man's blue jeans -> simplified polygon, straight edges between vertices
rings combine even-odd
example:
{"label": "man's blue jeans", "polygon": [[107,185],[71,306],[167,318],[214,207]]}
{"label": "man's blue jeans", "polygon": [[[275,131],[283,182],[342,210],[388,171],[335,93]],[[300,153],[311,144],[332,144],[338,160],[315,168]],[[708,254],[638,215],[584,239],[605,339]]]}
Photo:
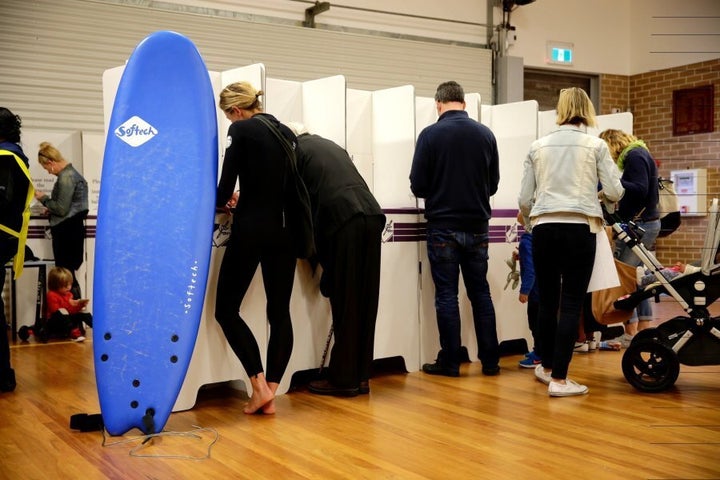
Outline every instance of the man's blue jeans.
{"label": "man's blue jeans", "polygon": [[451,371],[457,371],[460,365],[461,323],[458,299],[458,291],[459,275],[461,270],[472,308],[475,330],[479,351],[478,356],[484,367],[491,368],[497,366],[499,359],[499,353],[495,313],[486,276],[488,269],[488,235],[463,232],[446,229],[427,229],[427,248],[432,277],[435,285],[435,303],[442,354],[439,359],[443,367]]}

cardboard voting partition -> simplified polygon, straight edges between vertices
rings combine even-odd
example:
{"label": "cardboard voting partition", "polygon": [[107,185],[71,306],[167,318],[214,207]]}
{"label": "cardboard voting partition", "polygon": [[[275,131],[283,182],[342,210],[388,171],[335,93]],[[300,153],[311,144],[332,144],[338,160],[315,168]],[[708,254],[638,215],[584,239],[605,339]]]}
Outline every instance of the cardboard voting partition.
{"label": "cardboard voting partition", "polygon": [[[418,221],[415,198],[410,191],[408,178],[415,144],[415,99],[413,86],[404,86],[373,92],[372,112],[373,140],[373,192],[381,206],[386,212],[388,221],[397,226],[404,223],[416,226]],[[419,329],[418,306],[417,244],[411,235],[402,235],[396,230],[396,234],[382,247],[380,294],[375,343],[375,358],[403,357],[407,371],[416,371],[419,367]]]}
{"label": "cardboard voting partition", "polygon": [[372,92],[352,89],[347,89],[346,94],[347,122],[347,149],[356,167],[368,185],[371,191],[374,191],[373,166]]}

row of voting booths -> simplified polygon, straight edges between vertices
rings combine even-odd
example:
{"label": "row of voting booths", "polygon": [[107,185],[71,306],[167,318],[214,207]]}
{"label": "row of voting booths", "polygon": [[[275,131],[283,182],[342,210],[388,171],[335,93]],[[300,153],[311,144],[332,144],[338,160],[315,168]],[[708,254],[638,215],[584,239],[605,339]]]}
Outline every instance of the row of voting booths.
{"label": "row of voting booths", "polygon": [[[216,95],[229,83],[246,80],[264,92],[264,110],[284,122],[302,122],[310,132],[326,137],[346,149],[387,215],[382,247],[381,284],[374,353],[375,359],[401,358],[408,373],[418,371],[423,363],[432,362],[440,349],[434,305],[434,288],[427,260],[422,202],[410,192],[409,176],[416,139],[422,129],[438,120],[434,98],[416,96],[412,84],[370,92],[348,88],[342,75],[302,82],[270,78],[261,63],[221,72],[209,72]],[[517,247],[516,225],[517,201],[524,162],[531,142],[555,129],[555,111],[539,112],[536,101],[484,106],[478,93],[466,94],[467,114],[491,128],[497,139],[500,158],[500,187],[492,199],[493,215],[490,226],[490,252],[488,279],[496,312],[499,342],[523,341],[532,346],[525,308],[518,300],[518,291],[507,284],[510,269],[506,261]],[[187,375],[173,411],[193,408],[199,388],[225,381],[251,394],[249,379],[213,316],[217,274],[224,249],[229,218],[218,213],[202,321]],[[79,273],[83,294],[91,300],[88,310],[92,312],[95,229],[105,136],[77,131],[47,132],[24,130],[23,143],[31,162],[31,172],[37,188],[50,193],[55,177],[46,173],[36,161],[35,150],[40,141],[51,141],[84,176],[90,187],[90,216],[87,222],[86,259]],[[278,393],[286,393],[294,373],[319,369],[331,325],[330,303],[319,292],[319,271],[314,276],[307,262],[299,260],[291,302],[291,313],[294,331],[294,350]],[[261,276],[259,268],[241,308],[241,316],[249,323],[265,358],[269,334]],[[470,304],[461,283],[459,298],[462,318],[462,339],[472,361],[477,361],[477,348]],[[35,215],[31,222],[29,244],[39,258],[52,258],[52,248],[46,234],[48,221]],[[102,77],[106,127],[109,122],[114,97],[124,66],[108,69]],[[589,131],[596,134],[609,127],[632,132],[632,114],[624,113],[599,116],[599,126]],[[33,324],[35,298],[20,297],[18,325]],[[220,167],[229,123],[218,108]],[[19,287],[33,291],[37,277],[29,270],[18,281]]]}

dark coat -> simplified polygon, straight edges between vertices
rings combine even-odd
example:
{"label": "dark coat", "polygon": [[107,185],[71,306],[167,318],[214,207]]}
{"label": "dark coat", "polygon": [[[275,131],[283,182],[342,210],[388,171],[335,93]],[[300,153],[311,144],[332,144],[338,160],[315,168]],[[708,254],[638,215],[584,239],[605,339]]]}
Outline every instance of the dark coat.
{"label": "dark coat", "polygon": [[311,202],[313,214],[313,223],[317,239],[331,236],[346,222],[356,215],[377,216],[384,215],[380,206],[345,150],[330,140],[311,134],[303,134],[298,137],[300,154],[298,158],[298,170],[307,188]]}
{"label": "dark coat", "polygon": [[[22,225],[22,215],[25,209],[27,197],[27,192],[30,184],[29,180],[18,164],[14,156],[5,154],[0,156],[0,223],[15,231],[19,231]],[[25,166],[29,166],[29,162],[22,150],[17,144],[10,142],[0,142],[0,150],[6,150],[15,153],[25,164]],[[0,235],[8,235],[0,231]]]}

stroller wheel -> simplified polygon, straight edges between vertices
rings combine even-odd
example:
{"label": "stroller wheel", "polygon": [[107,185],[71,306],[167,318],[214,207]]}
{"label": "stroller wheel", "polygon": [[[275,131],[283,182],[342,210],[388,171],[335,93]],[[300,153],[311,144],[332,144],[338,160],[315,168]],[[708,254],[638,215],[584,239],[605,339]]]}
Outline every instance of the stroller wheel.
{"label": "stroller wheel", "polygon": [[18,337],[19,337],[21,341],[27,341],[30,335],[30,330],[28,326],[22,326],[18,331]]}
{"label": "stroller wheel", "polygon": [[46,329],[42,328],[40,328],[36,330],[35,329],[37,341],[38,340],[43,343],[47,343],[48,342],[50,337],[49,334]]}
{"label": "stroller wheel", "polygon": [[631,343],[640,343],[646,341],[651,341],[659,336],[659,333],[656,327],[650,327],[652,328],[647,328],[637,332],[633,338]]}
{"label": "stroller wheel", "polygon": [[675,352],[661,343],[647,337],[632,342],[623,355],[622,364],[623,373],[627,381],[635,388],[643,392],[654,393],[664,391],[673,385],[678,378],[680,363]]}

